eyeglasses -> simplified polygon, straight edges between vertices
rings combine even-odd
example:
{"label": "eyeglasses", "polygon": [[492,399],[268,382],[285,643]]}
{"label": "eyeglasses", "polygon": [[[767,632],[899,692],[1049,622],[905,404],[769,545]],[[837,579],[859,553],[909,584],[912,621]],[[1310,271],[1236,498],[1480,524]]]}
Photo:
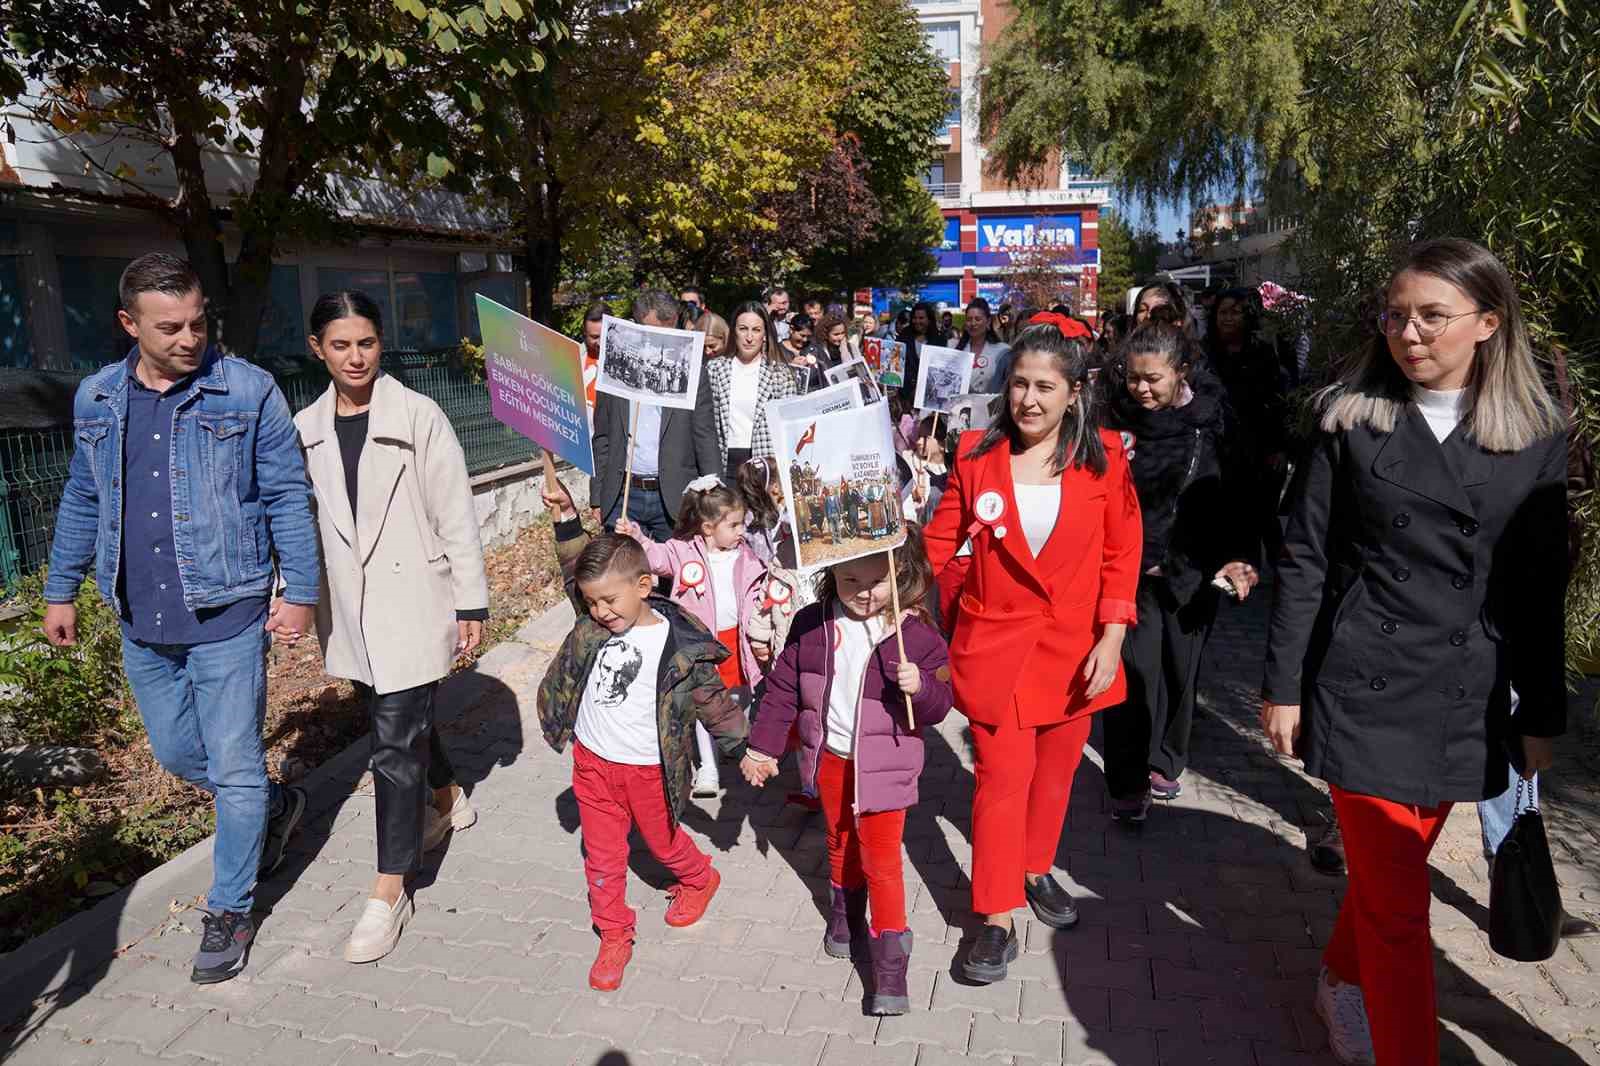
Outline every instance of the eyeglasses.
{"label": "eyeglasses", "polygon": [[1376,316],[1376,324],[1381,333],[1389,337],[1400,337],[1412,322],[1416,322],[1419,339],[1432,340],[1442,335],[1455,320],[1466,317],[1486,313],[1479,308],[1452,315],[1448,315],[1438,311],[1431,311],[1416,315],[1385,310]]}

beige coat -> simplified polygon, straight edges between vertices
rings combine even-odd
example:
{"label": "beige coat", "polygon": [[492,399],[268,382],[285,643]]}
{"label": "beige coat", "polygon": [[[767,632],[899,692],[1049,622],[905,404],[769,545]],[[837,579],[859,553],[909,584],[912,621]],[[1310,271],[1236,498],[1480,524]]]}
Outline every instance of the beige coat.
{"label": "beige coat", "polygon": [[453,666],[457,638],[456,611],[487,608],[488,593],[477,522],[463,452],[445,414],[433,401],[382,374],[375,383],[366,440],[358,466],[357,514],[352,515],[334,421],[336,396],[333,387],[295,418],[315,496],[324,570],[316,624],[328,674],[371,684],[379,694],[404,690],[446,677]]}

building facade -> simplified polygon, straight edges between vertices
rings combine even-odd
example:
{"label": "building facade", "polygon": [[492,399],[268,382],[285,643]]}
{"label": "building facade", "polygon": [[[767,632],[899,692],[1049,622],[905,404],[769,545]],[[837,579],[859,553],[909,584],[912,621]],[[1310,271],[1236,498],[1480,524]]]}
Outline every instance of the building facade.
{"label": "building facade", "polygon": [[938,269],[914,294],[874,292],[875,302],[884,307],[912,296],[956,310],[980,295],[996,306],[1008,297],[1007,274],[1015,269],[1013,255],[1037,268],[1047,265],[1076,280],[1075,310],[1091,315],[1096,305],[1099,213],[1111,204],[1110,183],[1063,165],[1030,187],[1011,187],[988,166],[986,152],[977,135],[981,70],[988,50],[994,47],[1014,14],[1006,0],[913,0],[912,6],[934,51],[944,60],[949,76],[949,107],[946,124],[923,180],[944,216],[944,239],[935,251]]}

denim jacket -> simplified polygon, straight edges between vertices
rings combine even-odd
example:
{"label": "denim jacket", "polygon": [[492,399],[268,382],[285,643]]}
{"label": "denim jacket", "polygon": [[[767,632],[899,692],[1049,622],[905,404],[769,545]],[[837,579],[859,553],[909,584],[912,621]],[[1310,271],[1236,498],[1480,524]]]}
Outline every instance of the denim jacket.
{"label": "denim jacket", "polygon": [[[317,534],[310,507],[311,492],[288,404],[272,377],[261,368],[211,348],[176,411],[170,437],[169,480],[172,496],[173,539],[186,608],[216,607],[272,592],[274,560],[282,572],[286,601],[313,606],[318,598],[320,564]],[[45,592],[47,603],[71,603],[93,563],[101,596],[121,615],[117,592],[122,543],[124,439],[127,419],[129,360],[121,360],[81,382],[74,399],[75,448],[57,519]]]}

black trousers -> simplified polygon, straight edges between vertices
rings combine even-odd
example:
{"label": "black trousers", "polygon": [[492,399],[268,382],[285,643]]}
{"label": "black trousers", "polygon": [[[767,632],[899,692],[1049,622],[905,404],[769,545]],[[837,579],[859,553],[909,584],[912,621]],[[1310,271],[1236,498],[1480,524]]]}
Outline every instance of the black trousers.
{"label": "black trousers", "polygon": [[1215,618],[1219,598],[1213,590],[1205,589],[1180,608],[1163,576],[1142,575],[1137,592],[1138,624],[1129,631],[1121,650],[1129,691],[1125,702],[1107,710],[1103,716],[1105,770],[1109,792],[1116,798],[1132,798],[1148,790],[1151,769],[1175,780],[1187,767],[1198,677],[1203,649]]}
{"label": "black trousers", "polygon": [[410,874],[420,869],[426,809],[435,790],[453,783],[454,773],[434,725],[434,703],[438,682],[386,694],[371,693],[372,745],[370,763],[373,772],[376,807],[378,867],[379,874]]}

